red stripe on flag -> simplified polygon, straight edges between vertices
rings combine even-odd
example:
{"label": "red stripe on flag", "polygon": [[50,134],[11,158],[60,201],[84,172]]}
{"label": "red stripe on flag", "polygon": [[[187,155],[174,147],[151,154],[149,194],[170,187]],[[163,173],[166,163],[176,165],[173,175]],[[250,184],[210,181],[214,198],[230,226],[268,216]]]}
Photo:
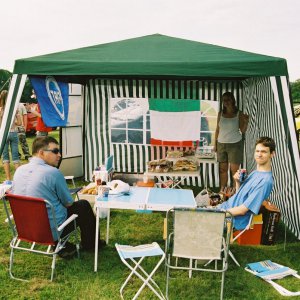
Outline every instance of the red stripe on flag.
{"label": "red stripe on flag", "polygon": [[164,141],[152,138],[151,137],[151,142],[150,140],[151,145],[162,146],[169,146],[186,147],[193,147],[193,141]]}

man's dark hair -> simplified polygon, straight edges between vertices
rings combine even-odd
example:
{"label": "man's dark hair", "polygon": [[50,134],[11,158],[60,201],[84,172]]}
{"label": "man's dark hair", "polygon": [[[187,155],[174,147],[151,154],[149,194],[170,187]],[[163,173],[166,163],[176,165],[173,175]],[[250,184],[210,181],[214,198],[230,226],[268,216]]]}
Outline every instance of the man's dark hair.
{"label": "man's dark hair", "polygon": [[270,153],[274,152],[275,150],[275,146],[276,148],[275,142],[272,138],[268,137],[261,137],[256,141],[255,146],[259,144],[261,144],[265,147],[269,147],[270,151]]}
{"label": "man's dark hair", "polygon": [[45,136],[47,137],[38,137],[33,141],[32,148],[32,153],[33,155],[38,153],[38,151],[42,149],[46,149],[50,143],[59,144],[56,139],[50,136]]}

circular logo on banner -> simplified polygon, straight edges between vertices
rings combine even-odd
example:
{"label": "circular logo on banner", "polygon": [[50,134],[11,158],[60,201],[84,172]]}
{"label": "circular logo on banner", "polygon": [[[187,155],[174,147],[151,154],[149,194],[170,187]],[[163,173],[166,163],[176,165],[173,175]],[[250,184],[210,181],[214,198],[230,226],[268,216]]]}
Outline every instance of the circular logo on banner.
{"label": "circular logo on banner", "polygon": [[53,76],[47,76],[45,80],[45,83],[47,91],[48,96],[53,106],[60,117],[63,121],[65,118],[64,110],[63,99],[62,95],[58,84]]}

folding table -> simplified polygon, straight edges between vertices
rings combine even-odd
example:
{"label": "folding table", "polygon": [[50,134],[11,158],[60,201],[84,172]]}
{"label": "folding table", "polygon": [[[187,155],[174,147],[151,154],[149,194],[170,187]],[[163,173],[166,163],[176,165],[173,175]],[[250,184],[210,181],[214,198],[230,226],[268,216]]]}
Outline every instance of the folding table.
{"label": "folding table", "polygon": [[106,198],[96,197],[95,207],[96,209],[96,225],[95,248],[95,252],[94,271],[97,272],[98,258],[98,247],[99,225],[100,208],[108,208],[106,242],[109,242],[110,209],[121,209],[142,210],[163,211],[167,211],[176,207],[183,207],[194,208],[197,206],[195,200],[192,190],[184,189],[172,189],[154,188],[132,187],[128,195],[121,194],[117,195],[110,195]]}
{"label": "folding table", "polygon": [[[209,181],[209,165],[216,165],[217,163],[216,157],[212,158],[200,158],[193,156],[187,156],[186,159],[191,159],[195,161],[197,163],[198,167],[196,171],[183,171],[161,172],[156,172],[146,171],[144,174],[149,177],[155,177],[157,178],[159,183],[164,184],[166,187],[171,188],[180,188],[179,183],[180,185],[183,181],[183,180],[189,177],[198,177],[200,176],[200,172],[203,168],[204,174],[204,187],[207,189]],[[166,180],[161,178],[165,177],[167,179]]]}
{"label": "folding table", "polygon": [[[158,182],[164,185],[168,188],[180,188],[179,184],[185,179],[189,177],[199,177],[199,168],[195,171],[183,171],[163,172],[152,172],[148,171],[144,173],[147,177],[156,177],[158,180]],[[162,177],[166,177],[167,179],[168,180],[163,180]]]}

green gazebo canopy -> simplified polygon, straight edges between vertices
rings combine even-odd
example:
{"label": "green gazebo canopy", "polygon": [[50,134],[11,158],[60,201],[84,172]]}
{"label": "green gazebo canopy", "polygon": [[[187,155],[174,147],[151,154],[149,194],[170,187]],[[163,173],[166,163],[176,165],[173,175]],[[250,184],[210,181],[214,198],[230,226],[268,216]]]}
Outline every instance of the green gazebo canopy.
{"label": "green gazebo canopy", "polygon": [[288,76],[286,59],[252,53],[209,44],[156,34],[147,36],[66,51],[23,59],[16,60],[13,74],[43,75],[72,76],[67,79],[76,77],[76,82],[82,82],[86,76],[109,77],[131,76],[187,77],[226,78],[230,77],[239,78],[270,76]]}

